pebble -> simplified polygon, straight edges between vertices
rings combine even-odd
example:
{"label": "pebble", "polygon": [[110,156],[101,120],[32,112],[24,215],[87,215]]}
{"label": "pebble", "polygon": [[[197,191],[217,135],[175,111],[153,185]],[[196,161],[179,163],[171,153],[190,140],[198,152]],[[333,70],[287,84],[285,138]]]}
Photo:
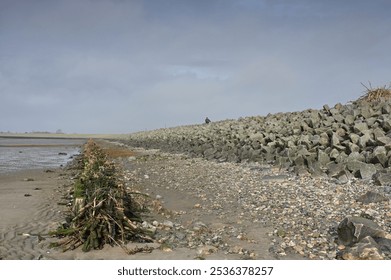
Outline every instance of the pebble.
{"label": "pebble", "polygon": [[[337,250],[341,250],[335,240],[337,236],[336,226],[347,216],[367,213],[387,232],[391,233],[391,208],[389,202],[364,204],[356,200],[368,191],[375,190],[383,194],[385,190],[374,185],[372,181],[365,181],[353,178],[341,186],[336,180],[320,177],[298,176],[285,170],[279,170],[267,164],[255,163],[238,163],[209,161],[199,158],[190,158],[180,154],[172,154],[156,151],[147,158],[132,160],[129,175],[136,186],[145,183],[145,173],[154,174],[153,179],[148,180],[147,189],[159,191],[169,186],[171,191],[179,192],[203,203],[190,203],[192,210],[182,212],[200,220],[211,215],[219,217],[222,225],[216,228],[210,228],[202,221],[205,227],[195,222],[185,225],[180,229],[171,221],[164,221],[162,225],[173,231],[181,231],[186,234],[186,240],[173,239],[174,243],[183,244],[192,249],[200,246],[211,245],[226,252],[244,255],[247,251],[230,242],[231,238],[245,242],[250,242],[242,239],[254,228],[268,225],[269,247],[275,257],[286,256],[289,250],[309,259],[335,259]],[[259,240],[255,238],[255,242],[265,242]]]}
{"label": "pebble", "polygon": [[159,227],[159,222],[155,220],[155,221],[152,222],[152,225],[157,227],[158,225]]}
{"label": "pebble", "polygon": [[174,227],[174,223],[171,221],[165,220],[167,221],[165,221],[161,224],[163,224],[163,226],[170,228]]}
{"label": "pebble", "polygon": [[215,247],[210,245],[206,245],[208,246],[202,246],[201,248],[197,249],[197,254],[200,255],[209,255],[217,252],[218,250],[219,249]]}

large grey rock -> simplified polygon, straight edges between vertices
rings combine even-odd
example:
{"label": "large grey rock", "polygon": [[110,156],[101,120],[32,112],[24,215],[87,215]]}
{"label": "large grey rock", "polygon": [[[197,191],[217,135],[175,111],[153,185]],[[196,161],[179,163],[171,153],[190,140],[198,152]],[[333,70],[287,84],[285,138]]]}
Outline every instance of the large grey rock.
{"label": "large grey rock", "polygon": [[373,131],[373,133],[375,140],[378,140],[378,138],[385,137],[385,133],[384,132],[381,128],[377,127],[379,128],[375,128]]}
{"label": "large grey rock", "polygon": [[391,255],[391,239],[380,237],[376,237],[378,238],[374,238],[378,246],[379,246],[383,253],[390,255]]}
{"label": "large grey rock", "polygon": [[359,177],[360,175],[360,169],[363,168],[364,168],[365,164],[364,162],[354,159],[352,159],[348,158],[346,165],[349,171],[353,172],[352,173],[355,177]]}
{"label": "large grey rock", "polygon": [[354,115],[347,115],[344,120],[344,123],[348,125],[352,125],[353,124],[355,119]]}
{"label": "large grey rock", "polygon": [[[321,175],[325,171],[330,177],[337,178],[341,182],[347,182],[352,173],[355,177],[370,179],[375,171],[384,170],[391,165],[391,102],[378,103],[358,102],[344,105],[338,104],[332,108],[324,106],[323,110],[308,110],[300,112],[271,114],[264,116],[242,118],[235,120],[216,121],[207,125],[203,124],[184,126],[134,133],[129,136],[129,145],[160,149],[164,151],[178,153],[186,153],[194,157],[204,157],[211,160],[240,162],[247,161],[255,161],[264,163],[279,164],[285,168],[293,168],[296,164],[298,173],[306,174],[310,172],[313,176]],[[381,175],[379,184],[386,185],[387,176]]]}
{"label": "large grey rock", "polygon": [[353,177],[350,173],[346,168],[345,164],[339,163],[330,162],[327,166],[327,172],[329,177],[335,178],[337,179],[339,183],[344,184],[348,182]]}
{"label": "large grey rock", "polygon": [[377,171],[375,165],[371,164],[363,164],[360,168],[359,170],[360,178],[365,179],[372,179],[373,175],[375,175]]}
{"label": "large grey rock", "polygon": [[363,122],[358,123],[354,124],[353,129],[356,134],[360,134],[362,135],[369,132],[369,129],[367,123]]}
{"label": "large grey rock", "polygon": [[383,186],[391,186],[391,173],[379,172],[375,174],[373,178],[375,183],[375,184]]}
{"label": "large grey rock", "polygon": [[389,104],[383,104],[381,108],[381,113],[384,114],[391,114],[391,105]]}
{"label": "large grey rock", "polygon": [[364,105],[359,106],[361,107],[361,116],[363,116],[365,120],[366,119],[370,118],[373,114],[373,110],[372,109],[369,105],[370,104],[366,104]]}
{"label": "large grey rock", "polygon": [[357,152],[361,151],[360,150],[360,147],[357,145],[351,142],[348,143],[348,148],[350,153]]}
{"label": "large grey rock", "polygon": [[330,158],[334,160],[338,158],[339,154],[338,150],[335,148],[333,148],[330,152]]}
{"label": "large grey rock", "polygon": [[349,136],[352,143],[357,144],[359,143],[360,136],[354,133],[351,133]]}
{"label": "large grey rock", "polygon": [[377,164],[375,163],[380,163],[383,167],[387,167],[388,163],[388,158],[386,148],[383,146],[379,146],[374,148],[373,153],[372,161],[370,162]]}
{"label": "large grey rock", "polygon": [[361,149],[362,149],[370,145],[374,142],[374,141],[369,133],[368,132],[366,133],[359,138],[359,140],[358,144]]}
{"label": "large grey rock", "polygon": [[337,230],[338,234],[338,239],[341,244],[346,245],[351,245],[360,242],[364,238],[368,236],[373,237],[371,238],[380,237],[387,238],[389,235],[377,224],[373,221],[362,217],[352,216],[348,216],[343,219],[338,226]]}
{"label": "large grey rock", "polygon": [[358,202],[361,202],[365,204],[382,202],[383,201],[388,201],[389,199],[389,198],[383,195],[373,191],[368,191],[357,199]]}
{"label": "large grey rock", "polygon": [[321,166],[326,166],[330,161],[330,156],[322,150],[319,150],[318,153],[318,162],[319,162]]}
{"label": "large grey rock", "polygon": [[338,135],[336,135],[338,134],[333,132],[331,138],[331,145],[334,147],[338,146],[340,144],[340,140]]}
{"label": "large grey rock", "polygon": [[342,258],[345,260],[383,260],[384,258],[381,251],[380,247],[372,237],[368,236],[366,236],[366,237],[356,244],[354,246],[346,248],[342,254]]}
{"label": "large grey rock", "polygon": [[324,132],[320,134],[319,144],[322,146],[326,147],[328,146],[330,142],[329,137],[327,134],[327,133]]}
{"label": "large grey rock", "polygon": [[391,129],[391,119],[385,119],[381,122],[381,126],[386,133],[388,133]]}
{"label": "large grey rock", "polygon": [[391,144],[391,138],[387,136],[383,136],[385,137],[377,137],[376,140],[377,145],[381,145],[385,146]]}
{"label": "large grey rock", "polygon": [[349,154],[347,161],[359,161],[364,162],[365,160],[365,156],[364,156],[358,152],[353,152]]}

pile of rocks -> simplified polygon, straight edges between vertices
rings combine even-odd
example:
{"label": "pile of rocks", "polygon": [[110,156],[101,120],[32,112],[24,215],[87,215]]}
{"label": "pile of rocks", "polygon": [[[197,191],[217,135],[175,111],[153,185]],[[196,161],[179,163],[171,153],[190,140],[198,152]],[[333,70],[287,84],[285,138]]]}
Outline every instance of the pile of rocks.
{"label": "pile of rocks", "polygon": [[342,183],[347,182],[352,178],[373,179],[380,185],[391,184],[391,103],[390,99],[368,101],[362,98],[346,105],[338,104],[331,108],[325,104],[321,110],[310,109],[300,112],[281,113],[229,120],[200,125],[185,126],[134,133],[130,135],[128,143],[133,146],[141,146],[145,148],[156,148],[169,152],[187,153],[193,156],[220,161],[237,162],[256,161],[254,162],[276,164],[294,171],[298,174],[309,174],[313,176],[327,176],[338,179]]}
{"label": "pile of rocks", "polygon": [[[281,201],[287,201],[287,193],[297,189],[301,192],[308,190],[314,197],[314,201],[320,200],[319,205],[308,205],[308,212],[314,212],[314,221],[328,226],[337,222],[335,233],[327,233],[327,229],[320,228],[312,229],[311,234],[315,234],[327,239],[319,250],[324,253],[320,258],[333,258],[335,247],[331,239],[338,235],[337,258],[348,259],[391,259],[391,237],[389,229],[390,205],[389,189],[391,185],[391,100],[391,92],[387,91],[387,98],[379,98],[368,95],[344,105],[339,103],[331,108],[326,104],[320,110],[309,109],[304,111],[272,114],[189,126],[184,126],[130,134],[127,144],[147,148],[152,148],[171,153],[181,153],[214,161],[278,166],[280,171],[292,171],[299,176],[294,180],[321,180],[321,187],[315,187],[310,181],[293,188],[289,181],[286,190],[283,184],[275,188],[263,180],[260,184],[265,184],[266,189],[272,188],[270,202],[275,207],[279,191],[282,196]],[[307,251],[317,246],[304,234],[287,236],[284,229],[282,238],[277,229],[275,235],[284,239],[281,244],[272,246],[278,254],[283,254],[287,249],[292,248],[301,254],[312,258],[315,253]],[[341,202],[336,203],[333,199],[334,193],[320,198],[324,189],[330,191],[335,186],[341,186],[346,197],[342,200],[351,203],[342,209]],[[302,224],[283,220],[287,213],[280,217],[281,207],[271,219],[278,224],[288,225],[292,232],[302,232],[295,226]],[[294,209],[295,200],[287,209],[300,216]],[[249,191],[250,198],[256,187],[252,186]],[[303,199],[305,205],[313,200]],[[329,217],[332,221],[325,222],[324,217]],[[324,209],[332,209],[331,214]],[[358,195],[356,187],[360,190]]]}

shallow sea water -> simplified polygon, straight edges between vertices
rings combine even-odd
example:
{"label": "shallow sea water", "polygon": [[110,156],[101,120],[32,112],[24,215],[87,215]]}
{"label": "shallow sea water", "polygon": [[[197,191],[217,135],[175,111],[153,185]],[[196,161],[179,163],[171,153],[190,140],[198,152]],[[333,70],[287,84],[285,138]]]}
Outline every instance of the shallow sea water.
{"label": "shallow sea water", "polygon": [[6,138],[0,138],[0,174],[1,174],[28,169],[49,168],[57,168],[66,165],[76,155],[80,153],[82,145],[86,142],[84,139],[56,139]]}

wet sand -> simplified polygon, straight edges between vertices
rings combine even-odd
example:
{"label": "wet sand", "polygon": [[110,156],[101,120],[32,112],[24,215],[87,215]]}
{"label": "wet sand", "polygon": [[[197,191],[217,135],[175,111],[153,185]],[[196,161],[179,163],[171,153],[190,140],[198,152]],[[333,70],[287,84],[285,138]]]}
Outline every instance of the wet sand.
{"label": "wet sand", "polygon": [[62,209],[57,203],[61,197],[61,192],[59,178],[61,171],[60,169],[53,172],[47,172],[43,169],[37,170],[28,170],[0,175],[0,258],[5,259],[37,259],[46,251],[41,247],[43,239],[49,230],[55,229],[62,218]]}
{"label": "wet sand", "polygon": [[[45,169],[24,171],[0,175],[0,259],[19,260],[45,259],[66,260],[123,260],[127,259],[138,260],[193,260],[199,258],[210,260],[243,259],[243,250],[252,250],[256,259],[276,259],[269,251],[270,239],[268,233],[271,229],[262,225],[257,226],[240,215],[239,208],[231,202],[224,205],[228,210],[221,211],[215,208],[215,199],[207,200],[215,197],[215,191],[208,193],[206,189],[192,188],[193,184],[188,181],[196,175],[211,180],[208,176],[214,176],[209,168],[214,164],[201,160],[181,159],[180,155],[165,155],[152,150],[132,149],[104,141],[98,142],[111,155],[124,170],[124,176],[130,187],[150,195],[152,199],[152,208],[145,218],[146,223],[153,224],[156,220],[159,224],[157,240],[160,242],[147,245],[156,249],[149,253],[140,253],[129,255],[119,246],[112,247],[107,245],[101,250],[95,250],[85,253],[80,247],[72,251],[62,252],[61,248],[50,248],[50,244],[60,239],[47,235],[50,231],[55,230],[65,219],[68,210],[66,196],[73,184],[74,171],[65,168],[51,169],[52,172],[45,172]],[[190,189],[180,191],[173,187],[174,182],[168,177],[173,175],[173,180],[179,180],[179,175],[184,176],[184,182],[179,185]],[[222,244],[226,250],[207,245],[214,237],[224,240]],[[129,243],[128,249],[145,246],[147,244]],[[170,247],[161,247],[164,242],[172,239]],[[286,259],[296,259],[301,257],[296,255],[289,255]],[[238,238],[240,232],[246,232],[246,238]],[[222,179],[227,173],[223,170],[221,175]],[[163,226],[171,222],[174,226]],[[156,173],[156,167],[161,171]],[[199,166],[199,171],[195,165]]]}
{"label": "wet sand", "polygon": [[[106,246],[101,250],[95,250],[85,253],[79,247],[75,250],[64,252],[59,248],[50,248],[50,244],[59,240],[54,237],[48,236],[48,232],[56,229],[65,218],[68,206],[57,204],[65,201],[63,198],[72,183],[70,179],[71,175],[69,171],[60,168],[58,169],[50,169],[51,172],[46,172],[47,169],[29,170],[0,175],[0,260],[33,260],[42,259],[75,260],[81,259],[92,260],[115,260],[132,259],[136,260],[157,259],[165,260],[186,259],[193,259],[196,255],[195,250],[183,248],[170,252],[159,250],[155,250],[150,253],[140,253],[133,255],[127,255],[123,249],[118,246]],[[145,244],[134,243],[127,245],[131,248],[145,246]],[[161,244],[147,244],[156,248]]]}

